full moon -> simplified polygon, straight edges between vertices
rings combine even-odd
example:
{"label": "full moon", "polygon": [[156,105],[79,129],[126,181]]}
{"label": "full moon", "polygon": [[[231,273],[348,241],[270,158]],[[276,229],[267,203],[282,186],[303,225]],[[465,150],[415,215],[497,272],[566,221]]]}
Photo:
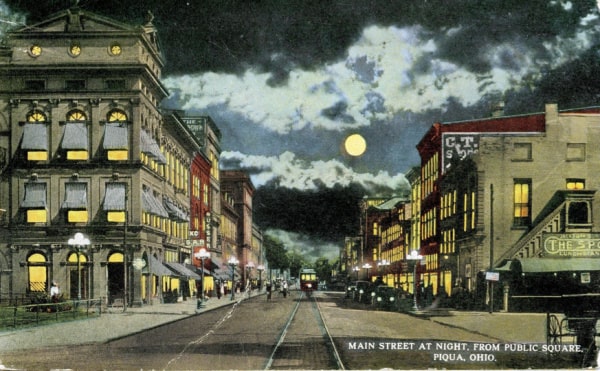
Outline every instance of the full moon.
{"label": "full moon", "polygon": [[346,138],[344,143],[344,147],[347,153],[351,156],[358,156],[362,155],[365,151],[367,146],[364,138],[359,134],[352,134]]}

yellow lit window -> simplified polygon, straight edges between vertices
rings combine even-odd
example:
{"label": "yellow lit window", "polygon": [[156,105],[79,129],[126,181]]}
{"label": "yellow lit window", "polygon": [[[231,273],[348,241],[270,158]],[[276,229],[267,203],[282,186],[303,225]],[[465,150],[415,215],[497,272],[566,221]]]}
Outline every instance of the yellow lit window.
{"label": "yellow lit window", "polygon": [[28,209],[26,213],[27,223],[46,223],[47,219],[47,210],[43,209]]}
{"label": "yellow lit window", "polygon": [[108,212],[107,213],[107,221],[109,222],[120,223],[124,223],[125,221],[125,212],[123,211],[110,211]]}
{"label": "yellow lit window", "polygon": [[87,210],[69,210],[68,213],[68,219],[67,217],[68,222],[75,223],[87,223],[88,221],[88,214]]}

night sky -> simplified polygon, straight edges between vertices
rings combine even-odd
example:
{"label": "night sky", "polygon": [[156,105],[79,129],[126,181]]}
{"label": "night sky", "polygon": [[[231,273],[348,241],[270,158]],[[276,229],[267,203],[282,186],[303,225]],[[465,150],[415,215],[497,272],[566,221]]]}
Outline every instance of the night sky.
{"label": "night sky", "polygon": [[[209,114],[223,132],[222,167],[248,169],[259,192],[258,212],[285,207],[277,202],[277,194],[288,200],[289,192],[323,196],[334,190],[354,196],[363,192],[370,195],[396,195],[407,187],[403,174],[420,161],[415,146],[432,123],[490,117],[492,106],[502,100],[505,104],[505,114],[522,114],[543,111],[545,103],[558,103],[560,109],[598,105],[600,91],[599,6],[596,1],[467,0],[350,1],[350,0],[306,1],[79,1],[80,8],[139,25],[149,9],[155,16],[166,64],[162,80],[173,94],[164,106],[183,109],[192,114]],[[0,0],[1,28],[31,22],[65,8],[69,1]],[[302,228],[285,227],[264,220],[271,233],[289,242],[289,245],[306,246],[309,234]],[[367,149],[363,156],[349,156],[342,148],[344,139],[354,132],[366,138]],[[340,236],[349,231],[321,232],[315,225],[315,236],[323,239],[322,250],[330,254],[341,244]],[[260,189],[269,189],[270,196],[260,198]]]}

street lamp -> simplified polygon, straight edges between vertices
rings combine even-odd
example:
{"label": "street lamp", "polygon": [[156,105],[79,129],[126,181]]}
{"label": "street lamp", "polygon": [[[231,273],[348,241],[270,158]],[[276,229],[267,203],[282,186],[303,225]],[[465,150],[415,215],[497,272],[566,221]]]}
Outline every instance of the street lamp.
{"label": "street lamp", "polygon": [[419,261],[423,259],[422,255],[419,254],[417,250],[413,250],[408,256],[407,254],[407,260],[411,261],[414,263],[413,272],[413,310],[417,311],[418,309],[417,294],[417,265]]}
{"label": "street lamp", "polygon": [[265,269],[264,265],[261,264],[257,266],[257,270],[259,271],[259,293],[262,289],[262,273]]}
{"label": "street lamp", "polygon": [[231,292],[231,299],[233,302],[234,298],[235,288],[234,284],[235,282],[234,278],[235,268],[239,263],[238,259],[234,256],[233,256],[228,260],[228,264],[231,268],[231,279],[232,283]]}
{"label": "street lamp", "polygon": [[390,262],[388,260],[384,259],[378,263],[378,267],[382,268],[384,275],[385,279],[385,283],[387,286],[387,268],[390,264]]}
{"label": "street lamp", "polygon": [[366,269],[366,280],[369,281],[370,281],[369,276],[369,269],[373,268],[372,267],[369,263],[365,263],[362,268],[365,269]]}
{"label": "street lamp", "polygon": [[81,248],[86,249],[90,244],[90,240],[81,233],[77,231],[73,238],[68,239],[68,245],[74,247],[76,251],[77,257],[77,271],[78,287],[77,298],[79,302],[81,299],[81,277],[80,256]]}
{"label": "street lamp", "polygon": [[204,260],[208,258],[210,258],[210,252],[203,248],[202,248],[194,255],[197,259],[201,260],[201,289],[200,287],[201,292],[200,299],[197,300],[197,309],[203,308],[204,304]]}
{"label": "street lamp", "polygon": [[251,277],[250,277],[252,269],[255,267],[254,263],[251,261],[247,263],[245,267],[247,272],[246,274],[247,280],[246,285],[246,289],[247,291],[251,291]]}

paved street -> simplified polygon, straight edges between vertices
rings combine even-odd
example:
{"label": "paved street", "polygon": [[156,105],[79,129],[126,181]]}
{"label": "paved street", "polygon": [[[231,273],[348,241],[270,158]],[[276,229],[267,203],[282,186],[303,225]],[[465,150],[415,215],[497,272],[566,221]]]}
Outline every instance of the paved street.
{"label": "paved street", "polygon": [[[423,338],[436,339],[456,339],[486,342],[510,342],[545,343],[545,314],[488,313],[480,312],[445,312],[441,315],[429,316],[409,316],[397,313],[368,311],[363,309],[346,308],[343,312],[338,311],[343,303],[341,293],[333,293],[330,300],[321,304],[330,330],[334,336],[341,339],[361,338],[380,338],[393,339],[414,338],[417,334]],[[138,308],[128,308],[125,313],[119,308],[112,309],[98,318],[63,323],[0,333],[0,365],[4,354],[22,350],[74,345],[104,343],[168,323],[178,321],[196,315],[196,300],[172,304],[160,304]],[[218,300],[214,298],[208,300],[203,312],[211,311],[219,307],[235,305],[246,296],[238,295],[234,302],[228,297]],[[351,318],[370,318],[369,323],[364,320],[352,320]]]}

